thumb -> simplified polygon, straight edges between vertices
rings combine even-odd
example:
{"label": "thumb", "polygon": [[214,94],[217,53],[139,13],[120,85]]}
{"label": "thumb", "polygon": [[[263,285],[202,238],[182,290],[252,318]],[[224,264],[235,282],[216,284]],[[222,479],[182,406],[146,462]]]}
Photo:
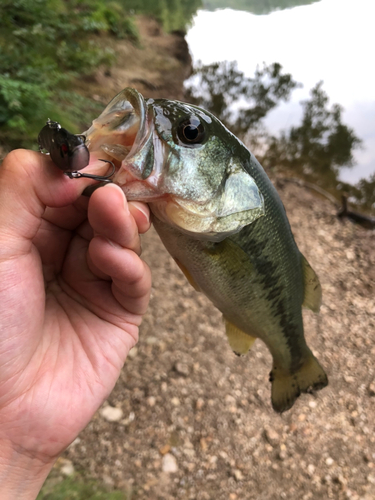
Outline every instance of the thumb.
{"label": "thumb", "polygon": [[83,178],[71,180],[60,171],[53,163],[49,157],[36,152],[25,150],[14,150],[6,156],[0,168],[0,257],[15,255],[29,251],[32,240],[35,236],[40,226],[41,220],[46,207],[62,207],[75,202],[85,188],[94,181]]}

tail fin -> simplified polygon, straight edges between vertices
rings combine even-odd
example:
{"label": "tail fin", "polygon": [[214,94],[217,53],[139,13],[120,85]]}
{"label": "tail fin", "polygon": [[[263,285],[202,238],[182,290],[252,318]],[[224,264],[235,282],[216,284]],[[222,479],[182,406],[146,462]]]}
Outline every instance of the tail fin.
{"label": "tail fin", "polygon": [[310,352],[305,362],[297,372],[290,374],[280,371],[274,366],[269,378],[272,383],[271,397],[273,409],[277,412],[281,413],[291,408],[300,394],[319,390],[328,385],[328,379],[326,374],[313,354]]}

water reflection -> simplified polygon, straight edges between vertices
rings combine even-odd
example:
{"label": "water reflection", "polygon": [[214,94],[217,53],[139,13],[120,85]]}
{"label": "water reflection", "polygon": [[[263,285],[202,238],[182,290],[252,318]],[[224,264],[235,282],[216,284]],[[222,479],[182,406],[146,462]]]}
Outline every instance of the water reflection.
{"label": "water reflection", "polygon": [[289,102],[283,102],[268,114],[265,124],[274,135],[292,126],[298,126],[302,117],[301,100],[309,99],[309,91],[320,80],[324,80],[324,89],[332,101],[344,105],[343,119],[363,141],[363,148],[355,151],[356,168],[340,168],[340,179],[352,183],[358,182],[362,176],[368,179],[375,170],[375,91],[371,49],[375,44],[375,31],[372,26],[375,13],[375,0],[321,0],[314,3],[277,11],[261,16],[229,9],[212,12],[200,10],[194,20],[194,26],[188,31],[187,39],[194,61],[200,60],[205,64],[226,60],[236,60],[239,68],[247,76],[252,76],[257,65],[264,61],[268,64],[276,61],[299,82],[303,83],[303,88],[295,89]]}
{"label": "water reflection", "polygon": [[288,100],[293,89],[298,86],[290,74],[282,72],[281,64],[275,63],[256,68],[254,77],[246,77],[243,72],[239,70],[235,61],[226,61],[207,65],[197,64],[192,76],[186,83],[186,98],[191,102],[203,107],[215,115],[236,135],[242,138],[252,129],[256,128],[261,120],[282,100]]}
{"label": "water reflection", "polygon": [[297,6],[306,5],[321,1],[319,0],[203,0],[203,7],[207,10],[214,10],[218,9],[229,8],[244,11],[248,11],[258,15],[267,14],[273,11],[285,9]]}
{"label": "water reflection", "polygon": [[281,64],[276,63],[256,69],[254,77],[247,77],[238,68],[236,62],[225,62],[206,65],[198,64],[193,75],[186,83],[186,99],[212,112],[236,135],[249,145],[266,168],[283,168],[334,191],[340,190],[350,195],[355,202],[370,211],[375,207],[375,175],[368,180],[363,180],[355,186],[339,182],[340,167],[353,165],[353,151],[361,145],[361,141],[352,129],[345,124],[342,119],[343,108],[337,104],[330,105],[328,96],[324,90],[322,81],[316,84],[310,93],[310,98],[302,102],[302,120],[300,124],[283,131],[279,136],[270,135],[264,126],[263,121],[267,114],[281,102],[289,99],[293,90],[299,86],[290,73],[283,73]]}

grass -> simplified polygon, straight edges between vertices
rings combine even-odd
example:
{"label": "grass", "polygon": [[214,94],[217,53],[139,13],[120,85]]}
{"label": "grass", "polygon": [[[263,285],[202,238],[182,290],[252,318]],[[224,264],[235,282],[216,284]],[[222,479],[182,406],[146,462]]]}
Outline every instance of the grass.
{"label": "grass", "polygon": [[130,500],[130,497],[124,492],[117,490],[111,490],[94,480],[84,479],[77,475],[64,478],[54,478],[52,477],[47,480],[37,498],[37,500]]}

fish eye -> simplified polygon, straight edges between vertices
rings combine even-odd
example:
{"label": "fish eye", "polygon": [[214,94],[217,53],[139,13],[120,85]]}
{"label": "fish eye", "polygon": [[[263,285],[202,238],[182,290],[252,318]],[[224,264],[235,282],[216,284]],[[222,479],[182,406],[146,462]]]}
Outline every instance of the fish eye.
{"label": "fish eye", "polygon": [[179,139],[183,144],[188,145],[200,144],[204,142],[205,136],[205,130],[200,120],[195,116],[191,116],[179,124],[177,130],[177,134]]}

